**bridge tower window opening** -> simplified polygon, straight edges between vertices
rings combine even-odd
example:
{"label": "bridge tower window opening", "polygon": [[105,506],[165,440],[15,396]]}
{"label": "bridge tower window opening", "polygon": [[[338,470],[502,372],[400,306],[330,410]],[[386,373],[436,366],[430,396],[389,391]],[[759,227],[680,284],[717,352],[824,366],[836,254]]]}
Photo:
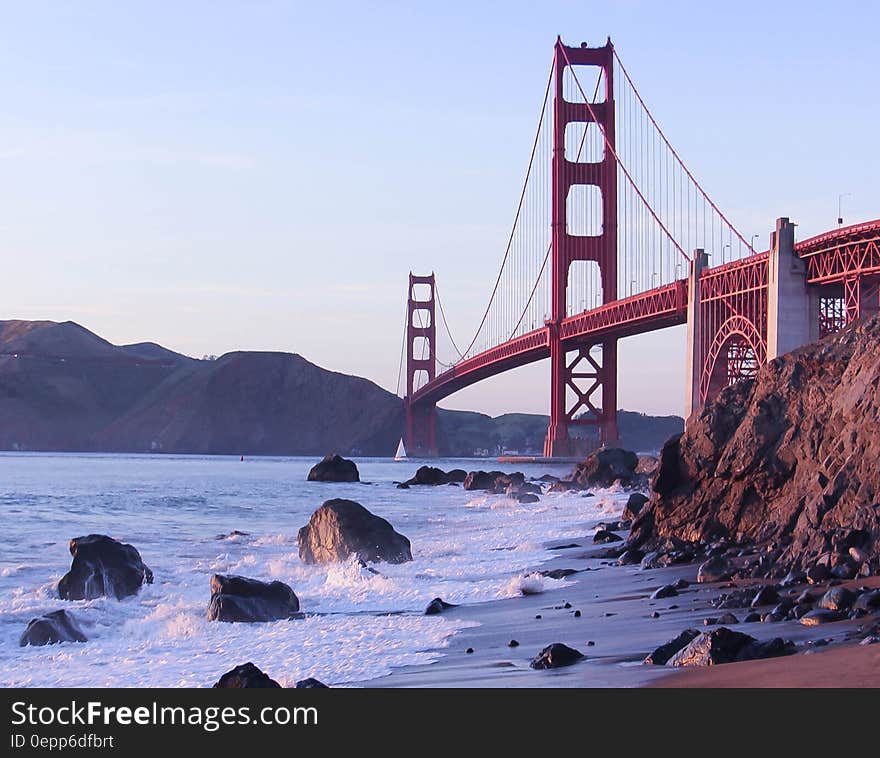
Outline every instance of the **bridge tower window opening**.
{"label": "bridge tower window opening", "polygon": [[605,160],[606,149],[603,135],[600,126],[594,122],[585,122],[573,121],[566,124],[564,137],[565,149],[565,160],[575,164],[598,164]]}

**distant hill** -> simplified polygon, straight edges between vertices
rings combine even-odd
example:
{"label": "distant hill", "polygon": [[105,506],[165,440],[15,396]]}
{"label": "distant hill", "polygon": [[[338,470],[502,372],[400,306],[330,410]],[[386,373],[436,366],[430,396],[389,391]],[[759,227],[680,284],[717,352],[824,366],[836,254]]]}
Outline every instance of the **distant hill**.
{"label": "distant hill", "polygon": [[[506,414],[493,418],[484,414],[462,411],[449,411],[441,409],[439,415],[440,446],[448,455],[463,456],[473,455],[475,450],[488,450],[491,456],[504,451],[527,455],[541,455],[550,416],[535,414]],[[683,432],[684,419],[676,415],[657,417],[630,411],[618,410],[618,421],[621,446],[639,452],[658,452],[665,441],[674,435]]]}
{"label": "distant hill", "polygon": [[[0,321],[0,449],[9,450],[317,455],[332,452],[353,455],[392,455],[402,433],[404,416],[401,399],[368,380],[322,369],[296,354],[271,352],[232,352],[214,360],[196,360],[150,342],[117,347],[74,322]],[[494,418],[478,413],[441,410],[438,418],[442,455],[472,456],[477,449],[494,454],[500,449],[540,453],[548,417],[528,414],[508,414]],[[622,412],[620,429],[636,449],[653,449],[681,427],[681,418],[660,419]]]}

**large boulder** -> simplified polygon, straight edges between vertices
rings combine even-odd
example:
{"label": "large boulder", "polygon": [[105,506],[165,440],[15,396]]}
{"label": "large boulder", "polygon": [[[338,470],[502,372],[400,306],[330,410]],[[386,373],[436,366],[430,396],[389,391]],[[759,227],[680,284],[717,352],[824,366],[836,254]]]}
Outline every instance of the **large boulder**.
{"label": "large boulder", "polygon": [[778,638],[765,642],[760,642],[749,635],[731,630],[724,626],[720,628],[701,633],[688,644],[669,659],[667,665],[679,667],[692,666],[707,666],[749,660],[787,655],[796,651],[793,643]]}
{"label": "large boulder", "polygon": [[62,599],[71,600],[92,599],[103,596],[120,599],[137,593],[143,584],[153,583],[153,573],[143,562],[139,553],[132,545],[123,543],[105,535],[93,534],[74,538],[69,542],[69,549],[73,559],[69,572],[62,577],[57,586],[59,595]]}
{"label": "large boulder", "polygon": [[279,581],[267,583],[257,580],[234,575],[226,575],[214,574],[210,580],[211,597],[207,613],[209,620],[228,622],[267,622],[298,617],[299,601],[293,590],[287,585]]}
{"label": "large boulder", "polygon": [[639,492],[635,492],[630,494],[623,512],[621,518],[625,520],[635,520],[644,506],[650,500],[647,496]]}
{"label": "large boulder", "polygon": [[355,463],[336,454],[325,456],[321,461],[311,468],[308,475],[308,481],[337,482],[356,482],[360,481],[358,469]]}
{"label": "large boulder", "polygon": [[449,609],[456,607],[455,604],[448,603],[437,597],[432,600],[427,606],[423,615],[438,615]]}
{"label": "large boulder", "polygon": [[496,487],[496,480],[500,477],[506,476],[504,472],[496,471],[490,471],[488,472],[480,470],[481,471],[472,471],[468,473],[463,483],[464,490],[487,490],[494,491]]}
{"label": "large boulder", "polygon": [[880,316],[876,316],[773,360],[760,368],[756,377],[727,387],[688,420],[684,434],[670,440],[662,449],[660,467],[652,485],[654,494],[641,527],[628,546],[651,550],[654,543],[673,535],[689,542],[708,544],[723,538],[733,543],[746,541],[771,551],[774,572],[805,571],[810,582],[824,580],[814,574],[848,576],[857,571],[876,573],[880,567],[880,468],[875,464],[880,456],[880,350]]}
{"label": "large boulder", "polygon": [[697,630],[691,629],[687,629],[680,634],[675,638],[657,648],[645,658],[645,663],[656,665],[665,665],[671,657],[691,643],[700,634]]}
{"label": "large boulder", "polygon": [[530,666],[535,669],[545,669],[558,668],[571,665],[578,662],[586,656],[579,651],[569,647],[561,643],[554,643],[544,648],[530,663]]}
{"label": "large boulder", "polygon": [[281,688],[281,685],[272,679],[251,662],[249,662],[238,666],[222,675],[212,688]]}
{"label": "large boulder", "polygon": [[412,478],[403,483],[410,486],[415,485],[437,486],[465,482],[467,475],[462,469],[454,469],[448,472],[438,468],[425,465],[420,467]]}
{"label": "large boulder", "polygon": [[21,637],[19,644],[23,646],[41,646],[65,642],[86,642],[87,639],[73,616],[64,610],[57,610],[31,620]]}
{"label": "large boulder", "polygon": [[411,546],[408,539],[394,530],[388,521],[373,514],[357,502],[343,499],[331,499],[315,511],[307,525],[298,531],[299,556],[304,563],[311,564],[346,560],[350,555],[356,555],[362,562],[377,562],[400,563],[412,560]]}
{"label": "large boulder", "polygon": [[632,485],[643,481],[642,477],[636,473],[639,462],[638,456],[633,452],[617,448],[609,448],[599,450],[591,454],[582,462],[576,465],[569,479],[584,488],[595,487],[608,488],[618,481],[625,486]]}
{"label": "large boulder", "polygon": [[724,556],[713,556],[699,566],[697,580],[700,583],[720,582],[729,580],[733,575],[735,568],[729,559]]}
{"label": "large boulder", "polygon": [[295,684],[295,688],[300,689],[313,689],[328,688],[330,687],[319,680],[311,677],[297,681]]}

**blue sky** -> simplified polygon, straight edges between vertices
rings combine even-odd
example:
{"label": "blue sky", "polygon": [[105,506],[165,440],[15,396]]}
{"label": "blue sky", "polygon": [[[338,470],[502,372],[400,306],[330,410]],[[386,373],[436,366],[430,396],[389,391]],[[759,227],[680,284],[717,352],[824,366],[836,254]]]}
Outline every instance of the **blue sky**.
{"label": "blue sky", "polygon": [[[436,271],[452,329],[466,343],[481,314],[509,233],[555,38],[600,45],[608,35],[665,132],[696,176],[744,235],[768,234],[777,215],[791,215],[802,237],[835,226],[840,192],[847,222],[880,217],[876,32],[880,10],[869,3],[448,2],[444,3],[168,2],[0,2],[0,239],[4,284],[0,318],[73,319],[117,343],[153,340],[194,356],[245,348],[295,351],[326,368],[364,375],[393,390],[396,384],[407,272]],[[679,412],[683,404],[684,336],[681,328],[622,342],[620,406],[651,412]],[[447,400],[446,406],[488,411],[547,411],[549,366],[538,364],[475,386]]]}

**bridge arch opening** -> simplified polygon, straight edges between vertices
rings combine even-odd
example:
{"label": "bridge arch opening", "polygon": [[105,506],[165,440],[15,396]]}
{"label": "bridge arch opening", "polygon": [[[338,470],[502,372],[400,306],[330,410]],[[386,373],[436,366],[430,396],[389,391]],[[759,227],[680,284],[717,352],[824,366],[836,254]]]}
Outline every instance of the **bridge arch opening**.
{"label": "bridge arch opening", "polygon": [[766,347],[754,325],[742,316],[733,316],[725,322],[714,336],[706,357],[701,384],[701,399],[703,403],[715,397],[722,389],[744,379],[753,378],[762,364],[766,363]]}

